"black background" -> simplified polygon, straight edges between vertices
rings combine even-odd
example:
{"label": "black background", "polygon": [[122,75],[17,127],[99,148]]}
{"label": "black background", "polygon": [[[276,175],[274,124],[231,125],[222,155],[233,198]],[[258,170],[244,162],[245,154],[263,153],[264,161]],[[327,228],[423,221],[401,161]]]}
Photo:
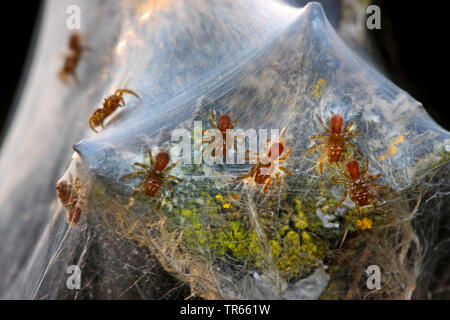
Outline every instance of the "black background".
{"label": "black background", "polygon": [[[447,87],[448,53],[446,46],[448,39],[448,22],[450,14],[442,5],[443,1],[429,1],[417,3],[410,1],[374,0],[374,4],[380,5],[382,18],[381,30],[371,30],[369,34],[381,55],[381,62],[386,68],[386,75],[396,84],[422,103],[431,116],[443,127],[450,131],[450,119],[448,115],[448,99],[450,91]],[[1,82],[0,89],[0,132],[6,134],[7,124],[12,117],[11,106],[14,104],[16,93],[20,92],[22,73],[26,68],[27,58],[32,48],[33,33],[38,33],[36,22],[39,15],[41,1],[34,0],[25,2],[13,1],[6,1],[2,2],[0,23],[1,27],[1,61],[2,71],[0,75]],[[447,256],[440,263],[435,272],[438,279],[445,279],[449,274]],[[448,233],[443,233],[442,238],[448,238]]]}
{"label": "black background", "polygon": [[0,134],[0,140],[6,132],[8,120],[8,116],[13,117],[10,112],[16,93],[21,85],[22,72],[26,69],[27,57],[31,51],[31,44],[33,33],[37,32],[35,28],[37,17],[40,13],[40,7],[41,1],[33,0],[31,1],[6,1],[2,2],[0,15],[1,37],[0,64],[3,71],[0,75]]}

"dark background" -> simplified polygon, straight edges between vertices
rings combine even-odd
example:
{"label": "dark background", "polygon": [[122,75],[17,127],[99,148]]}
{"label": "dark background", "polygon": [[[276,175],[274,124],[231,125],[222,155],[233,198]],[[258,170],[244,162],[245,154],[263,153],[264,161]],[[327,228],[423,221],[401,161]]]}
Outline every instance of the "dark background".
{"label": "dark background", "polygon": [[1,38],[0,64],[3,71],[0,77],[0,146],[7,129],[6,126],[12,116],[10,112],[16,93],[20,92],[22,72],[27,69],[27,58],[31,53],[33,34],[39,31],[35,27],[38,15],[40,15],[40,7],[41,1],[35,0],[25,2],[21,1],[3,1],[1,8],[0,28]]}
{"label": "dark background", "polygon": [[[381,30],[370,30],[369,34],[381,59],[377,62],[385,66],[385,74],[396,84],[409,93],[417,100],[422,102],[429,114],[443,127],[450,131],[450,119],[448,115],[448,97],[450,91],[447,87],[448,52],[446,48],[449,14],[440,6],[442,2],[432,1],[420,2],[420,5],[410,1],[374,0],[373,3],[381,7]],[[39,33],[35,22],[39,20],[41,1],[33,0],[25,3],[17,1],[3,1],[2,6],[2,16],[0,23],[2,35],[1,40],[2,45],[1,58],[2,69],[0,91],[0,143],[7,130],[7,125],[13,114],[10,109],[15,102],[16,94],[20,92],[23,81],[21,77],[23,72],[27,70],[27,62],[33,47],[33,35]],[[434,276],[429,288],[430,292],[446,285],[450,286],[449,252],[432,267]],[[444,213],[444,217],[439,237],[444,240],[449,238],[448,229],[448,213]],[[422,295],[418,298],[447,298],[448,290],[442,294]],[[328,6],[327,1],[322,1],[326,11]],[[44,84],[42,90],[46,90]]]}
{"label": "dark background", "polygon": [[373,30],[369,33],[373,38],[381,54],[390,80],[409,93],[417,100],[421,102],[430,115],[443,127],[450,131],[450,120],[448,111],[448,89],[447,85],[448,53],[446,42],[448,42],[448,22],[450,15],[442,6],[442,1],[406,1],[376,0],[372,2],[381,8],[381,30]]}

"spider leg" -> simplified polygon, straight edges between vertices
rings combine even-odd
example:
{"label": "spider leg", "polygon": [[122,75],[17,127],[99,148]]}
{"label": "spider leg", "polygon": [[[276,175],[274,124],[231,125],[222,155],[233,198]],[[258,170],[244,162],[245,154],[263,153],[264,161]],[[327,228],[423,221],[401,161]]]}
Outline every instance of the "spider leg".
{"label": "spider leg", "polygon": [[237,153],[238,148],[237,145],[237,140],[238,139],[234,140],[234,149]]}
{"label": "spider leg", "polygon": [[256,155],[259,159],[259,154],[258,153],[251,150],[246,150],[246,153],[245,153],[247,157],[251,152],[251,154]]}
{"label": "spider leg", "polygon": [[148,173],[144,171],[136,171],[138,172],[133,172],[129,174],[125,175],[120,178],[120,180],[124,179],[138,176],[142,175],[146,175]]}
{"label": "spider leg", "polygon": [[131,94],[140,99],[140,96],[133,91],[129,89],[118,89],[117,91],[116,89],[115,95],[119,95],[122,96],[124,92],[125,93]]}
{"label": "spider leg", "polygon": [[118,106],[126,107],[125,106],[125,101],[123,97],[121,95],[119,105]]}
{"label": "spider leg", "polygon": [[276,178],[276,184],[279,189],[280,186],[280,174],[278,173],[277,172],[275,176]]}
{"label": "spider leg", "polygon": [[139,192],[142,186],[145,181],[144,179],[140,181],[135,189],[135,190],[132,195],[134,196],[135,195]]}
{"label": "spider leg", "polygon": [[328,139],[329,136],[325,135],[312,135],[310,138],[310,140],[324,139]]}
{"label": "spider leg", "polygon": [[279,162],[286,161],[284,160],[288,159],[289,156],[291,151],[289,147],[288,146],[284,156],[279,158],[278,161]]}
{"label": "spider leg", "polygon": [[271,177],[269,177],[269,179],[268,183],[267,183],[262,191],[263,194],[266,192],[272,183],[273,181]]}
{"label": "spider leg", "polygon": [[341,179],[337,179],[333,177],[331,179],[334,183],[341,184],[346,184],[346,181]]}
{"label": "spider leg", "polygon": [[351,176],[343,169],[340,163],[341,162],[337,162],[337,165],[339,170],[341,174],[350,180],[352,180]]}
{"label": "spider leg", "polygon": [[389,189],[389,186],[382,186],[375,183],[370,183],[371,186],[379,190],[385,190]]}
{"label": "spider leg", "polygon": [[377,201],[372,191],[370,189],[369,191],[370,201],[374,210],[376,210],[378,206]]}
{"label": "spider leg", "polygon": [[165,180],[165,184],[166,184],[171,194],[172,199],[174,196],[174,192],[172,187],[169,181],[167,180]]}
{"label": "spider leg", "polygon": [[356,209],[357,213],[357,216],[360,217],[361,215],[360,207],[356,202],[355,204]]}
{"label": "spider leg", "polygon": [[361,176],[363,176],[368,172],[369,166],[369,160],[370,159],[366,158],[363,171],[362,170]]}
{"label": "spider leg", "polygon": [[162,184],[160,191],[161,189],[161,195],[158,201],[156,210],[159,210],[161,207],[165,194],[165,190],[163,185]]}
{"label": "spider leg", "polygon": [[152,153],[150,149],[149,149],[146,154],[146,158],[149,158],[144,160],[151,162],[150,163],[151,167],[154,167],[155,164],[154,159],[152,155]]}
{"label": "spider leg", "polygon": [[[341,133],[341,134],[345,134],[345,133],[349,132],[349,131],[351,128],[353,124],[353,122],[349,122],[346,127],[345,127]],[[357,130],[358,132],[357,133],[360,131],[358,130]]]}
{"label": "spider leg", "polygon": [[358,129],[358,130],[351,131],[343,134],[344,137],[348,139],[349,138],[351,138],[355,136],[360,133],[361,130]]}
{"label": "spider leg", "polygon": [[321,125],[325,130],[331,134],[331,130],[325,125],[321,117],[317,114],[316,115]]}
{"label": "spider leg", "polygon": [[98,133],[96,129],[95,131],[95,127],[91,124],[90,123],[90,128],[96,133]]}
{"label": "spider leg", "polygon": [[264,146],[264,155],[267,155],[268,154],[268,150],[267,148],[269,144],[271,141],[271,139],[269,138],[265,141]]}
{"label": "spider leg", "polygon": [[308,148],[305,152],[306,154],[310,154],[312,153],[322,146],[327,144],[329,142],[325,141],[320,141],[316,143],[312,146]]}
{"label": "spider leg", "polygon": [[347,141],[346,140],[344,144],[347,145],[348,145],[354,149],[362,158],[364,157],[362,153],[358,147],[352,143],[351,143]]}
{"label": "spider leg", "polygon": [[380,172],[379,174],[367,177],[367,179],[366,177],[367,181],[372,181],[377,179],[381,177],[382,175]]}
{"label": "spider leg", "polygon": [[253,177],[255,170],[256,172],[257,166],[258,165],[253,165],[255,166],[252,166],[248,174],[245,175],[240,177],[237,177],[236,180],[242,180]]}
{"label": "spider leg", "polygon": [[174,168],[177,164],[178,163],[173,163],[167,167],[163,170],[163,172],[167,172]]}
{"label": "spider leg", "polygon": [[285,173],[285,174],[290,175],[291,173],[289,170],[284,167],[280,166],[278,166],[278,170],[279,169]]}
{"label": "spider leg", "polygon": [[[230,127],[230,129],[234,129],[235,125],[236,125],[240,118],[236,118],[234,122],[233,121]],[[230,114],[231,116],[231,113]]]}
{"label": "spider leg", "polygon": [[149,166],[145,164],[136,162],[132,165],[136,166],[141,167],[145,169],[149,169]]}
{"label": "spider leg", "polygon": [[211,110],[210,117],[211,117],[211,121],[213,125],[216,129],[219,129],[219,127],[216,119],[215,112],[212,108]]}
{"label": "spider leg", "polygon": [[375,198],[373,199],[372,200],[373,209],[375,210],[379,207],[378,206],[376,199]]}
{"label": "spider leg", "polygon": [[346,189],[343,196],[336,206],[335,209],[336,207],[336,209],[340,207],[346,199],[348,194],[348,190]]}
{"label": "spider leg", "polygon": [[323,172],[323,166],[325,159],[325,157],[327,152],[327,148],[324,148],[324,149],[321,154],[319,165],[319,171],[321,175]]}
{"label": "spider leg", "polygon": [[257,162],[259,163],[260,158],[259,154],[255,152],[250,150],[246,150],[245,155],[245,161],[249,161],[251,160],[249,156],[251,152],[253,154],[257,157],[256,158]]}
{"label": "spider leg", "polygon": [[175,180],[179,182],[183,182],[183,179],[170,175],[169,175],[164,176],[168,179]]}

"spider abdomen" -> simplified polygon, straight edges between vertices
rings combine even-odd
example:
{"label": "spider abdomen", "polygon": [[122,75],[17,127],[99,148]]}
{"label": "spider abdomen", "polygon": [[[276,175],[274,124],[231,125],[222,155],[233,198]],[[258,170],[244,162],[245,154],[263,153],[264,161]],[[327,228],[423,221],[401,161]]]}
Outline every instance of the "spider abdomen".
{"label": "spider abdomen", "polygon": [[336,145],[332,145],[328,150],[329,161],[332,162],[336,162],[340,161],[344,152],[344,148],[342,146]]}
{"label": "spider abdomen", "polygon": [[328,153],[329,161],[332,162],[336,162],[340,161],[342,157],[345,150],[343,137],[339,134],[333,134],[329,137],[328,146]]}
{"label": "spider abdomen", "polygon": [[145,188],[144,192],[147,196],[152,197],[156,196],[161,186],[161,182],[156,179],[150,179],[146,181]]}
{"label": "spider abdomen", "polygon": [[268,169],[271,165],[270,163],[265,165],[261,164],[260,164],[255,174],[255,179],[254,179],[257,184],[265,184],[269,178],[270,176],[270,174],[264,174],[266,173],[265,170],[270,170]]}
{"label": "spider abdomen", "polygon": [[357,182],[353,187],[351,193],[351,200],[357,204],[359,206],[365,206],[369,204],[370,202],[370,193],[366,184],[362,182]]}

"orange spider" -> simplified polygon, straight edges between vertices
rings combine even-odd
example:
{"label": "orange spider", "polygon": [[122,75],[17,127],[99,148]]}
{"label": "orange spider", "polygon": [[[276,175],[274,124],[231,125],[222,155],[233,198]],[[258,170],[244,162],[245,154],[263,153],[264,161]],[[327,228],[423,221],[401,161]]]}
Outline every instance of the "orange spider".
{"label": "orange spider", "polygon": [[104,120],[111,114],[119,107],[125,107],[125,102],[123,98],[123,94],[126,93],[131,94],[135,96],[140,99],[140,98],[136,93],[131,90],[127,89],[117,89],[114,94],[105,99],[104,98],[103,107],[95,110],[92,114],[89,120],[89,126],[94,132],[98,132],[94,129],[99,126],[105,127],[103,125]]}
{"label": "orange spider", "polygon": [[359,163],[355,160],[348,162],[346,166],[348,171],[348,174],[339,164],[338,166],[339,170],[346,179],[337,179],[333,177],[332,181],[338,184],[344,184],[346,188],[344,195],[336,206],[336,208],[340,207],[347,197],[350,193],[350,198],[355,204],[359,216],[360,212],[360,207],[372,204],[373,208],[377,209],[377,204],[373,190],[374,188],[379,190],[388,189],[388,186],[381,186],[373,182],[371,182],[381,177],[381,173],[374,176],[366,176],[369,164],[366,158],[365,167],[361,173]]}
{"label": "orange spider", "polygon": [[72,33],[69,38],[68,45],[70,52],[66,57],[64,64],[58,74],[60,79],[65,83],[67,82],[67,78],[69,75],[73,77],[78,84],[79,80],[75,72],[76,67],[80,60],[83,52],[89,48],[82,45],[82,36],[78,33]]}
{"label": "orange spider", "polygon": [[[279,162],[285,161],[290,156],[290,148],[285,146],[285,142],[280,140],[270,145],[269,149],[267,151],[267,146],[271,139],[267,139],[264,152],[265,154],[262,159],[258,153],[256,156],[257,164],[252,166],[248,174],[238,178],[237,179],[241,180],[249,178],[253,178],[256,184],[265,185],[262,191],[263,195],[265,193],[273,182],[273,176],[275,176],[277,187],[280,187],[280,174],[276,171],[280,170],[289,175],[292,173],[287,169],[279,165]],[[245,160],[249,161],[249,150],[247,150]]]}
{"label": "orange spider", "polygon": [[[215,114],[215,113],[212,108],[211,110],[211,114],[210,114],[212,125],[213,123],[214,128],[220,131],[222,135],[223,146],[222,147],[222,152],[226,150],[226,133],[228,129],[232,130],[235,126],[239,119],[232,121],[230,115],[226,114],[221,114],[219,118],[219,121],[217,122]],[[211,141],[207,140],[202,140],[202,143],[211,143],[215,140],[213,136]],[[203,137],[204,133],[209,129],[206,129],[202,131],[202,135]],[[212,151],[212,156],[215,156],[215,150]],[[235,150],[236,148],[236,142],[235,144]],[[226,153],[222,153],[225,154],[226,156]]]}
{"label": "orange spider", "polygon": [[323,173],[323,163],[328,152],[328,163],[338,162],[342,160],[347,146],[351,147],[359,153],[363,157],[361,151],[353,144],[348,141],[351,138],[357,135],[360,131],[360,130],[349,131],[354,123],[350,121],[342,131],[344,121],[341,115],[332,113],[333,115],[330,120],[330,128],[326,126],[320,116],[317,116],[320,122],[321,126],[325,129],[328,134],[326,135],[314,135],[309,138],[312,140],[320,140],[305,151],[308,153],[312,153],[318,149],[323,148],[320,159],[319,166],[320,175]]}
{"label": "orange spider", "polygon": [[151,198],[155,197],[160,189],[161,191],[161,195],[158,201],[157,210],[159,210],[165,195],[165,190],[164,186],[167,186],[173,198],[174,192],[170,183],[169,179],[181,182],[184,180],[174,176],[165,173],[176,166],[176,162],[168,166],[170,158],[168,153],[164,151],[157,154],[156,161],[153,159],[151,151],[148,150],[149,163],[145,164],[136,162],[134,165],[142,168],[145,170],[131,173],[121,177],[122,179],[139,176],[143,177],[135,189],[133,196],[142,189],[145,194]]}
{"label": "orange spider", "polygon": [[[79,178],[77,177],[73,186],[65,181],[61,181],[57,183],[56,188],[57,194],[60,200],[64,207],[67,211],[67,221],[74,226],[79,220],[81,216],[82,211],[79,205],[84,205],[83,199],[85,198],[84,194],[81,191],[82,188],[79,182]],[[70,181],[72,181],[72,177],[69,175]]]}

